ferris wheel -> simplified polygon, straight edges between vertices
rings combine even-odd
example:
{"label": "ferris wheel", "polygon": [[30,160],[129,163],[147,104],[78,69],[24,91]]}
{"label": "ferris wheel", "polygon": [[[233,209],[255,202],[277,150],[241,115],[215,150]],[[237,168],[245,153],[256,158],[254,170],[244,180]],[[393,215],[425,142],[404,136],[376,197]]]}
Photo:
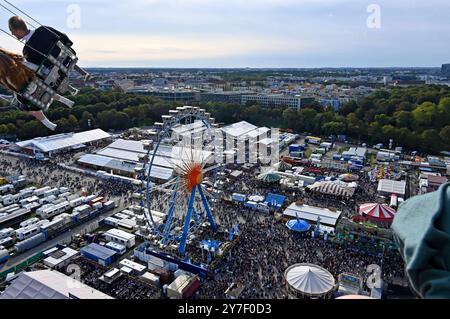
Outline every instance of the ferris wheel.
{"label": "ferris wheel", "polygon": [[[140,203],[144,211],[145,217],[152,239],[159,244],[161,248],[171,245],[179,246],[179,252],[181,256],[185,256],[186,244],[195,238],[195,234],[199,229],[210,228],[213,232],[217,232],[218,226],[213,215],[216,210],[221,194],[220,188],[223,183],[223,176],[222,169],[224,165],[215,163],[215,156],[216,142],[214,130],[217,126],[210,113],[197,107],[185,106],[170,111],[169,115],[164,115],[161,123],[154,123],[157,129],[154,143],[144,142],[144,146],[148,152],[145,156],[141,156],[142,166],[137,170],[142,181]],[[171,172],[167,181],[158,184],[158,179],[162,171],[167,171],[168,166]]]}

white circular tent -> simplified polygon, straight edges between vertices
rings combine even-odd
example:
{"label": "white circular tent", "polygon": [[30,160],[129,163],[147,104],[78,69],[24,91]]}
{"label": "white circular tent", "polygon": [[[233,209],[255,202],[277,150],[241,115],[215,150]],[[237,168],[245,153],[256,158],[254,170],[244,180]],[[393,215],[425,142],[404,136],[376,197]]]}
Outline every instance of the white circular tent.
{"label": "white circular tent", "polygon": [[328,299],[332,297],[336,286],[335,280],[332,274],[325,269],[319,266],[311,264],[297,264],[288,268],[285,272],[285,278],[290,292],[293,296],[304,299],[309,298]]}

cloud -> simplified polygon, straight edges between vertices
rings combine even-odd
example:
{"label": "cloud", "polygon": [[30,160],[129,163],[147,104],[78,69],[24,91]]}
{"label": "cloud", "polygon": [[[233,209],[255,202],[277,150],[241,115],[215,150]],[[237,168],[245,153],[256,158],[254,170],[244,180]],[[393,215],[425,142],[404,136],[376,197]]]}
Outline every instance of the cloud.
{"label": "cloud", "polygon": [[299,52],[306,50],[307,45],[295,42],[288,42],[282,38],[250,38],[238,35],[218,38],[214,37],[171,37],[149,36],[143,37],[137,36],[104,34],[84,35],[73,36],[74,43],[82,64],[92,65],[96,63],[113,63],[117,60],[144,61],[151,62],[162,60],[168,61],[173,60],[187,61],[192,60],[228,58],[234,57],[264,54],[270,54],[277,55],[287,50]]}
{"label": "cloud", "polygon": [[[421,65],[438,65],[446,61],[450,49],[450,0],[379,0],[375,1],[349,0],[126,0],[15,0],[14,3],[40,21],[68,33],[73,39],[82,64],[97,65],[156,64],[199,65],[218,66],[235,64],[257,66],[284,65],[304,67],[326,65],[355,65],[360,66],[377,64],[392,65],[406,63]],[[71,3],[80,4],[82,11],[82,29],[69,29],[66,24],[67,15],[66,8]],[[367,6],[374,2],[381,6],[382,29],[372,30],[367,28]],[[21,45],[0,34],[1,45],[12,50],[21,50]],[[5,21],[1,22],[5,28]]]}

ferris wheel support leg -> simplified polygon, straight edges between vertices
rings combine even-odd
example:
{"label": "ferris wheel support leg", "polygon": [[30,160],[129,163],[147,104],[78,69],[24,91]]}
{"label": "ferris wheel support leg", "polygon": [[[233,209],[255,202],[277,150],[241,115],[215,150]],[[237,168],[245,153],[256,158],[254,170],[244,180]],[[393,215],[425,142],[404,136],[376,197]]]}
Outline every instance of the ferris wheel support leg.
{"label": "ferris wheel support leg", "polygon": [[181,255],[184,256],[185,252],[187,236],[188,236],[189,229],[192,212],[194,208],[194,202],[196,193],[196,189],[195,186],[192,190],[191,196],[190,198],[187,212],[184,225],[183,232],[180,242],[180,246],[179,250]]}
{"label": "ferris wheel support leg", "polygon": [[199,185],[197,186],[202,199],[203,204],[206,211],[207,216],[213,230],[214,231],[218,230],[217,229],[217,226],[214,219],[212,215],[207,201],[203,191],[201,185]]}
{"label": "ferris wheel support leg", "polygon": [[174,215],[175,205],[177,197],[178,191],[175,191],[172,198],[168,214],[167,220],[164,227],[163,240],[163,244],[167,244],[170,238],[169,239],[170,234],[170,230],[172,225],[173,215]]}

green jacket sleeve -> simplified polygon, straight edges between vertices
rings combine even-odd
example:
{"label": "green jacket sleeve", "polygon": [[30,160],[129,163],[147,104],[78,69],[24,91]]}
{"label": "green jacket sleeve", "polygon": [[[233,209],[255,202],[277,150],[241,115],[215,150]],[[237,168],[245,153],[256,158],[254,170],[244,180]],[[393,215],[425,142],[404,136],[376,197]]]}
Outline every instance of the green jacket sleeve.
{"label": "green jacket sleeve", "polygon": [[406,274],[414,291],[422,298],[445,299],[450,298],[450,183],[441,186],[436,192],[412,198],[401,205],[392,225],[394,236],[406,265]]}

